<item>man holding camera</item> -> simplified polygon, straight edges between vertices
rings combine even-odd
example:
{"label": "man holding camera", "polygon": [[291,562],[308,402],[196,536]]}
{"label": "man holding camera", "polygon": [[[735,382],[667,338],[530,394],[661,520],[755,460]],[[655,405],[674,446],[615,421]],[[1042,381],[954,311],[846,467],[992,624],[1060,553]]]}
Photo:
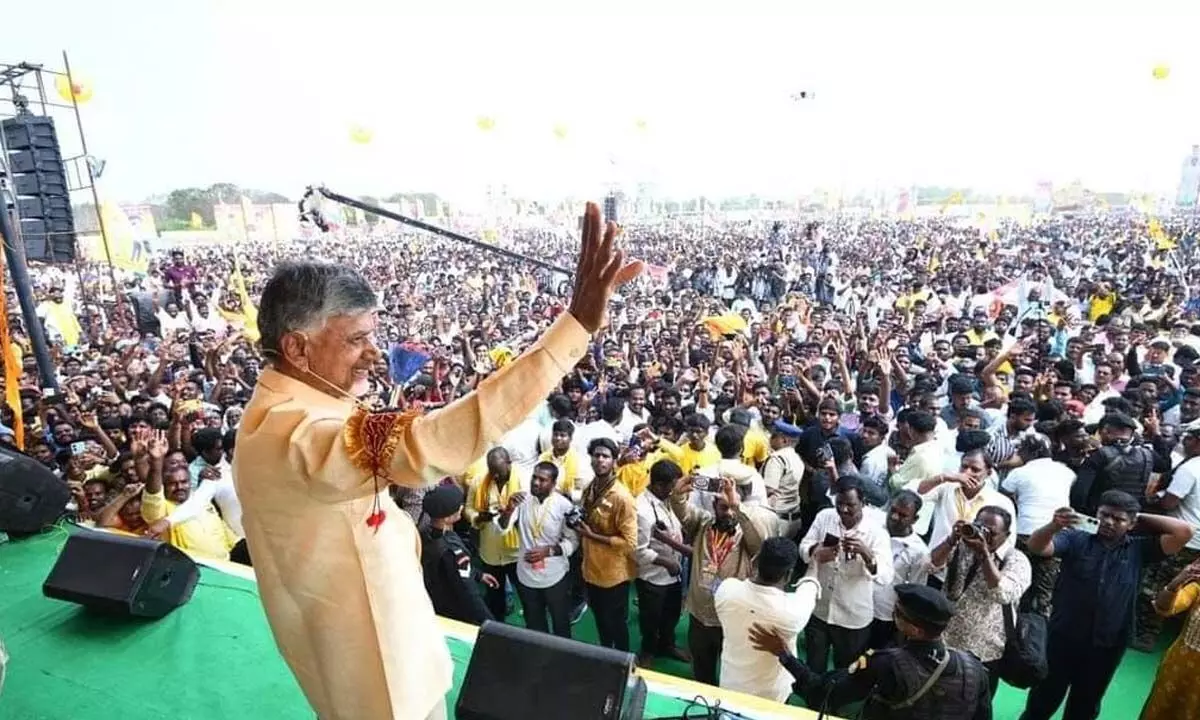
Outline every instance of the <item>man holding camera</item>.
{"label": "man holding camera", "polygon": [[[499,526],[506,531],[515,526],[519,541],[516,591],[521,601],[526,628],[547,633],[552,626],[554,635],[570,638],[570,596],[569,559],[578,542],[577,534],[565,524],[575,507],[569,498],[557,491],[558,467],[550,461],[538,461],[533,470],[529,495],[520,492],[513,495],[499,516]],[[547,625],[547,613],[551,621]]]}
{"label": "man holding camera", "polygon": [[946,628],[945,639],[951,646],[972,653],[988,669],[991,691],[994,695],[999,679],[997,664],[1003,655],[1006,642],[1004,611],[1005,605],[1016,605],[1030,584],[1032,573],[1029,559],[1009,542],[1013,520],[1011,513],[1006,508],[990,505],[979,510],[972,522],[957,521],[950,535],[931,552],[931,570],[939,572],[946,568],[945,595],[957,603],[957,613]]}
{"label": "man holding camera", "polygon": [[627,488],[616,480],[615,465],[619,452],[617,443],[606,437],[591,439],[588,448],[594,479],[583,492],[581,518],[571,521],[574,530],[582,537],[583,557],[583,574],[589,603],[595,619],[600,646],[629,651],[628,615],[630,582],[637,576],[634,554],[637,546],[637,512],[634,499]]}

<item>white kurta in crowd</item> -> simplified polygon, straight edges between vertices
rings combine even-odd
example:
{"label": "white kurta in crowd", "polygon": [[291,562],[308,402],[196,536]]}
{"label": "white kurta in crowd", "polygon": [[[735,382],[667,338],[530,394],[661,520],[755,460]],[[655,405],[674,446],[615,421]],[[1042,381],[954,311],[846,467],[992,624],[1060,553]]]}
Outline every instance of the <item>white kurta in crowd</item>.
{"label": "white kurta in crowd", "polygon": [[784,703],[791,693],[792,678],[774,655],[754,649],[748,639],[751,625],[759,624],[782,633],[787,647],[794,647],[799,634],[808,623],[821,593],[820,586],[814,577],[804,577],[794,592],[786,592],[781,588],[759,584],[751,580],[729,579],[722,581],[715,594],[714,603],[723,631],[723,640],[720,667],[720,687]]}

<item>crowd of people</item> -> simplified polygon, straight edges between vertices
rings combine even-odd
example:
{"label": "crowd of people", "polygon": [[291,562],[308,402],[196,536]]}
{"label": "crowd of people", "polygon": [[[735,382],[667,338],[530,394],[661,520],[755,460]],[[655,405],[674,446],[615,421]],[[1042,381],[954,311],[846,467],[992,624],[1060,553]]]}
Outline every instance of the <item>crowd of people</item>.
{"label": "crowd of people", "polygon": [[[1095,718],[1127,647],[1153,650],[1168,617],[1187,614],[1183,631],[1163,659],[1142,718],[1187,717],[1200,711],[1200,689],[1186,681],[1200,648],[1200,349],[1200,289],[1195,216],[1146,217],[1106,212],[986,230],[942,217],[914,221],[836,216],[817,221],[630,224],[620,242],[655,269],[613,300],[605,327],[560,389],[465,471],[425,489],[391,488],[392,497],[422,530],[425,586],[439,614],[476,624],[491,619],[635,652],[644,667],[666,657],[689,664],[695,680],[764,697],[842,712],[858,703],[901,717],[991,718],[991,699],[1002,679],[1016,683],[1011,657],[1017,622],[1045,628],[1041,660],[1021,718],[1039,720]],[[194,553],[251,564],[230,469],[242,413],[266,359],[257,345],[255,302],[276,261],[299,254],[355,267],[379,292],[380,333],[372,341],[384,351],[370,374],[370,400],[379,407],[437,408],[465,394],[528,347],[567,305],[567,277],[441,239],[378,226],[369,232],[317,235],[282,246],[192,247],[163,254],[145,274],[120,273],[115,293],[103,268],[34,268],[39,317],[50,342],[58,388],[43,383],[19,315],[9,316],[20,373],[24,450],[69,483],[80,522],[163,539]],[[537,230],[506,239],[511,249],[568,266],[577,242],[567,236]],[[4,407],[3,438],[15,442],[15,409]]]}

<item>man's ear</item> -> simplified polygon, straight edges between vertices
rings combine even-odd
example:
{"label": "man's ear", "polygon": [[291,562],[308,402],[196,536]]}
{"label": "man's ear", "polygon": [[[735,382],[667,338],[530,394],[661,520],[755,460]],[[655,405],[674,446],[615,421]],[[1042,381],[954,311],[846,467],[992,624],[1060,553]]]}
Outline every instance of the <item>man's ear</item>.
{"label": "man's ear", "polygon": [[280,338],[280,355],[287,363],[301,370],[309,370],[307,352],[307,337],[301,332],[287,332]]}

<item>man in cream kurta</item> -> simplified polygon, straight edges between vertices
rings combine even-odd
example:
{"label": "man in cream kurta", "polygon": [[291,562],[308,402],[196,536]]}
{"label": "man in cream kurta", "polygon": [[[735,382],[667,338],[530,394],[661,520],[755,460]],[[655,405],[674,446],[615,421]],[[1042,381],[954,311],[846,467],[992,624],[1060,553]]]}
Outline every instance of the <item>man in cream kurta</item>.
{"label": "man in cream kurta", "polygon": [[[375,483],[351,463],[341,433],[354,406],[271,369],[263,372],[240,425],[234,468],[235,484],[244,509],[243,521],[264,606],[281,651],[321,720],[425,719],[451,687],[452,663],[420,575],[418,532],[408,515],[394,505],[386,491],[379,494],[386,520],[374,530],[365,523],[375,504]],[[569,314],[563,314],[531,350],[481,385],[476,393],[414,422],[394,456],[392,480],[414,486],[425,482],[421,468],[436,468],[442,473],[458,473],[531,412],[586,353],[589,333]]]}
{"label": "man in cream kurta", "polygon": [[[415,720],[444,716],[444,696],[451,685],[452,663],[421,577],[418,533],[412,521],[349,455],[345,434],[355,406],[338,397],[365,383],[367,370],[380,355],[369,339],[375,322],[361,315],[295,319],[338,300],[306,299],[297,288],[273,280],[265,288],[258,320],[264,349],[276,365],[262,373],[239,428],[233,471],[236,489],[244,510],[243,524],[267,617],[282,654],[321,720]],[[388,435],[397,442],[385,481],[415,487],[447,474],[458,474],[524,420],[586,353],[590,332],[600,327],[612,289],[640,273],[641,262],[626,263],[614,246],[615,224],[602,228],[599,208],[590,202],[585,213],[584,236],[572,305],[526,353],[479,385],[477,391]],[[314,287],[322,276],[336,273],[311,264],[290,269],[301,290]],[[338,285],[358,298],[372,295],[359,278],[339,278]],[[317,390],[317,381],[338,390],[338,395]]]}

